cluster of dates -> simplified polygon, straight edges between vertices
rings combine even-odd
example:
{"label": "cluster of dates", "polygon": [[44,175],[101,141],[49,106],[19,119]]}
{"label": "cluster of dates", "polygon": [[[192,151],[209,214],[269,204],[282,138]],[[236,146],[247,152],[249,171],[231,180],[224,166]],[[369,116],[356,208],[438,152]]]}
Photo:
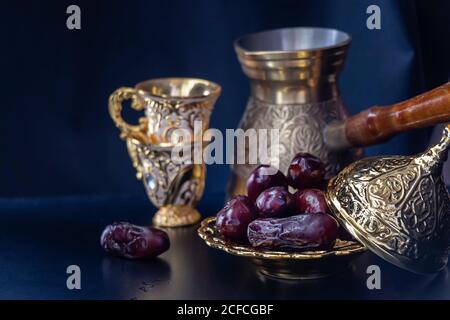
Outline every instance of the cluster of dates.
{"label": "cluster of dates", "polygon": [[[324,178],[325,172],[325,165],[316,157],[306,153],[299,153],[292,160],[286,176],[278,170],[268,165],[261,165],[252,172],[247,182],[248,196],[239,195],[231,198],[217,215],[216,228],[223,237],[230,240],[240,242],[248,240],[253,247],[264,249],[309,250],[322,250],[332,248],[338,236],[343,239],[350,237],[344,230],[340,230],[339,224],[330,214],[323,191],[326,185]],[[294,194],[289,192],[289,186],[297,190]]]}

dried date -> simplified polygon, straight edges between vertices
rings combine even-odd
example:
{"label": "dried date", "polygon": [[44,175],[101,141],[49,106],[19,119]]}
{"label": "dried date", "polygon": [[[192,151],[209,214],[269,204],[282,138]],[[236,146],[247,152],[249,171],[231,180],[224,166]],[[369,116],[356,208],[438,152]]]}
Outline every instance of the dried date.
{"label": "dried date", "polygon": [[130,259],[149,258],[156,257],[169,249],[170,245],[170,241],[168,236],[164,231],[150,227],[137,226],[126,222],[117,222],[110,225],[106,226],[101,236],[101,245],[105,251],[114,255]]}
{"label": "dried date", "polygon": [[255,220],[248,225],[248,239],[253,247],[265,249],[273,249],[304,250],[308,249],[319,250],[329,249],[333,247],[337,237],[339,225],[333,217],[324,213],[318,213],[314,214],[302,214],[286,218],[275,219],[269,218]]}

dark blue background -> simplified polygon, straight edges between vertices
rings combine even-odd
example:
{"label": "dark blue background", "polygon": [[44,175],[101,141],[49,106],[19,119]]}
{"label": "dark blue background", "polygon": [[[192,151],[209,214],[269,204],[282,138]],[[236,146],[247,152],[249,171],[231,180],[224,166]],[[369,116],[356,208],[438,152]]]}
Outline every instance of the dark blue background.
{"label": "dark blue background", "polygon": [[[355,113],[375,104],[389,104],[409,97],[446,81],[449,75],[450,31],[448,25],[449,1],[372,1],[333,0],[327,1],[273,0],[229,1],[222,0],[156,1],[91,1],[11,1],[0,4],[2,44],[1,48],[0,159],[0,197],[88,194],[144,194],[143,187],[136,181],[125,147],[107,112],[107,100],[110,93],[120,86],[132,86],[141,80],[169,76],[191,76],[212,80],[222,85],[223,93],[216,106],[211,125],[220,129],[235,128],[245,107],[249,87],[235,56],[232,43],[239,35],[266,29],[294,26],[315,26],[339,28],[351,34],[353,39],[346,67],[341,79],[342,93],[351,111]],[[400,136],[383,145],[368,149],[368,154],[392,153],[405,154],[421,151],[429,139],[429,130],[421,130]],[[207,193],[223,191],[228,177],[228,166],[208,167]],[[66,28],[66,7],[71,4],[80,5],[82,13],[82,31],[71,31]],[[382,30],[369,31],[366,27],[366,7],[374,3],[381,7]]]}

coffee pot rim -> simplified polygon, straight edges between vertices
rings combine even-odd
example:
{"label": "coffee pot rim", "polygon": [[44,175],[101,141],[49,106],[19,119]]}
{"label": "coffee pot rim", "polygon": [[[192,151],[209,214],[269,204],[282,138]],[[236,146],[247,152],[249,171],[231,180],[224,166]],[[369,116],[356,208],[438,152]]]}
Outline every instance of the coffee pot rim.
{"label": "coffee pot rim", "polygon": [[[338,29],[333,28],[311,27],[302,27],[294,27],[273,29],[265,30],[253,33],[249,33],[241,36],[234,41],[234,47],[237,54],[241,56],[259,58],[264,59],[271,58],[275,55],[282,56],[297,55],[302,53],[306,54],[320,51],[321,52],[346,47],[350,44],[352,39],[350,34]],[[300,45],[296,48],[281,48],[277,49],[268,47],[273,46],[274,39],[298,38],[304,36],[306,40],[293,45]],[[246,42],[258,41],[259,37],[259,44],[254,45],[259,49],[251,49]],[[285,40],[282,45],[289,45]],[[267,46],[267,49],[263,49],[262,46]],[[327,40],[331,44],[325,44]]]}

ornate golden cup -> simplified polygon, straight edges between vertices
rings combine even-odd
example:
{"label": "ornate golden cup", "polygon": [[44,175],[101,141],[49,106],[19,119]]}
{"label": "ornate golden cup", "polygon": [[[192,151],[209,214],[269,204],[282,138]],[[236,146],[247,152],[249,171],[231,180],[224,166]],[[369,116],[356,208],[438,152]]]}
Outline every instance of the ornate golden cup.
{"label": "ornate golden cup", "polygon": [[[192,157],[189,159],[185,158],[181,161],[175,161],[172,156],[173,146],[168,145],[144,144],[135,139],[130,139],[130,143],[136,147],[137,162],[148,197],[155,206],[160,208],[153,218],[153,224],[159,226],[170,227],[174,227],[190,225],[197,222],[201,219],[201,215],[194,207],[200,199],[204,190],[206,168],[204,163],[198,164],[193,163]],[[187,147],[192,149],[190,154],[193,155],[196,145],[199,145],[201,153],[201,145],[195,143],[190,143]]]}
{"label": "ornate golden cup", "polygon": [[[123,87],[116,90],[109,98],[109,113],[115,124],[121,131],[121,137],[125,139],[131,137],[136,138],[145,143],[159,144],[164,143],[178,144],[177,137],[172,135],[173,130],[182,128],[190,131],[193,140],[202,140],[203,131],[209,127],[210,116],[214,105],[221,91],[220,86],[212,82],[206,80],[190,78],[162,78],[140,82],[133,88]],[[122,117],[122,101],[132,99],[132,108],[139,111],[145,110],[145,117],[140,117],[138,125],[127,124]],[[195,121],[201,121],[202,128],[194,133]]]}
{"label": "ornate golden cup", "polygon": [[357,239],[382,258],[402,268],[418,273],[432,273],[441,270],[447,263],[450,245],[450,198],[446,187],[442,179],[442,168],[450,147],[450,124],[448,124],[443,133],[441,141],[421,154],[410,157],[403,156],[373,157],[357,161],[346,168],[330,181],[327,196],[330,206],[348,231]]}
{"label": "ornate golden cup", "polygon": [[[203,193],[206,170],[204,164],[193,164],[190,158],[181,163],[173,160],[171,156],[173,148],[179,147],[179,135],[175,134],[177,129],[183,129],[189,140],[183,135],[185,147],[193,148],[197,145],[203,146],[203,133],[209,126],[209,120],[214,105],[221,91],[220,85],[205,80],[189,78],[163,78],[141,82],[134,88],[125,87],[117,89],[109,98],[109,112],[112,119],[121,132],[121,138],[125,140],[130,157],[137,172],[136,177],[143,181],[148,195],[153,204],[160,208],[153,219],[153,223],[158,226],[173,227],[189,225],[198,222],[202,216],[193,208]],[[138,124],[132,125],[124,121],[121,114],[123,100],[132,99],[132,108],[139,111],[144,110],[146,116],[140,118]]]}

